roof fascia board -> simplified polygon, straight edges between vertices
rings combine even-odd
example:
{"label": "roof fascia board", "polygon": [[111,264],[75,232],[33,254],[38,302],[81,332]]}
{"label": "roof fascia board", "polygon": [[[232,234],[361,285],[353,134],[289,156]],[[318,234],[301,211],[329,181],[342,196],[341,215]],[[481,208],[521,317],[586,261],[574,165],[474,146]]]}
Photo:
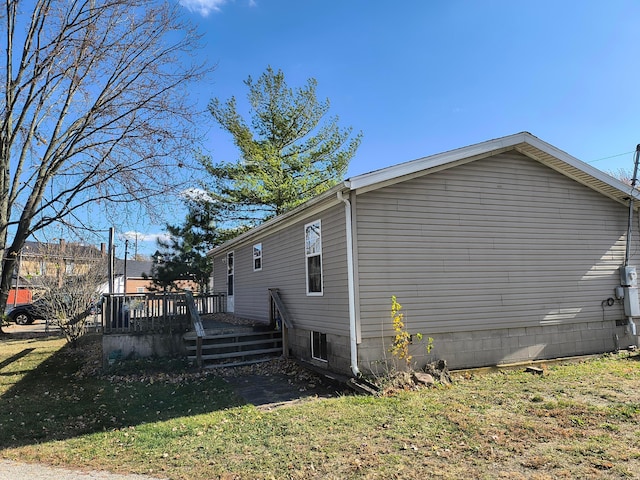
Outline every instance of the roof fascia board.
{"label": "roof fascia board", "polygon": [[[582,180],[571,175],[569,171],[556,168],[540,159],[532,157],[532,152],[523,150],[521,145],[528,145],[539,151],[551,156],[570,166],[619,191],[628,196],[633,196],[635,200],[640,200],[640,191],[634,190],[630,186],[592,166],[543,141],[527,132],[522,132],[513,135],[492,140],[478,144],[422,158],[351,178],[348,183],[350,188],[360,194],[409,179],[443,170],[455,166],[502,153],[514,149],[554,169],[564,175],[580,183],[585,184]],[[593,189],[594,185],[586,185]],[[613,199],[620,201],[619,197]],[[605,192],[599,192],[608,196]]]}
{"label": "roof fascia board", "polygon": [[[426,169],[391,178],[387,180],[368,185],[357,187],[356,195],[358,195],[409,180],[429,174],[431,174],[457,166],[473,162],[480,159],[489,157],[513,149],[513,147],[506,147],[473,156],[459,159],[452,159],[443,163],[434,163],[434,166],[424,168]],[[348,182],[352,189],[355,182]],[[354,185],[360,185],[356,181]]]}
{"label": "roof fascia board", "polygon": [[230,250],[259,237],[279,231],[297,222],[304,216],[316,214],[341,203],[337,196],[338,191],[349,190],[345,183],[341,183],[335,186],[318,196],[311,199],[292,210],[280,216],[271,219],[256,227],[251,229],[228,241],[214,248],[207,253],[207,256],[214,256]]}
{"label": "roof fascia board", "polygon": [[421,158],[379,170],[354,177],[349,179],[352,189],[357,190],[394,180],[406,176],[443,166],[467,159],[474,160],[492,155],[499,151],[507,150],[524,141],[527,133],[519,133],[514,135],[508,136],[469,146]]}
{"label": "roof fascia board", "polygon": [[[629,195],[633,195],[634,199],[640,199],[640,192],[629,185],[580,160],[561,150],[543,141],[536,137],[529,135],[526,143],[542,152],[546,153],[571,166],[618,190]],[[585,183],[577,179],[572,177],[567,171],[560,171],[565,175],[580,183]],[[517,150],[526,155],[531,157],[530,153],[522,151],[517,148]],[[547,165],[543,160],[535,159],[539,161],[553,169],[552,165]]]}

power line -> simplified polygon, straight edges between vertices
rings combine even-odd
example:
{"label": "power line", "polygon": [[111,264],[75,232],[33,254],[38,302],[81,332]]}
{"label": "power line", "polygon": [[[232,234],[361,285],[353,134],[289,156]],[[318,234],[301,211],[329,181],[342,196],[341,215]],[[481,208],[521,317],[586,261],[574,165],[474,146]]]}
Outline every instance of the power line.
{"label": "power line", "polygon": [[634,150],[635,151],[631,151],[618,154],[593,160],[585,162],[588,163],[590,163],[589,164],[601,161],[618,157],[627,155],[632,154],[636,151]]}

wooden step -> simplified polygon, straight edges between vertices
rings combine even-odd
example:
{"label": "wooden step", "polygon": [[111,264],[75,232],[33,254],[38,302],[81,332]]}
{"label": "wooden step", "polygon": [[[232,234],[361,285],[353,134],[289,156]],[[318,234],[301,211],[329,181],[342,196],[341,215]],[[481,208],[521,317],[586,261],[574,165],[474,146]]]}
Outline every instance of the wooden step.
{"label": "wooden step", "polygon": [[[218,343],[210,344],[203,342],[202,349],[205,350],[213,349],[234,348],[239,347],[260,345],[267,344],[279,343],[281,346],[282,340],[281,338],[268,338],[264,339],[239,342],[222,343]],[[186,345],[187,351],[196,350],[196,344],[192,345]]]}
{"label": "wooden step", "polygon": [[260,356],[273,353],[278,353],[282,351],[281,347],[277,348],[273,348],[256,350],[247,351],[231,352],[227,353],[202,355],[202,360],[218,360],[222,359],[243,357]]}
{"label": "wooden step", "polygon": [[[235,332],[219,334],[209,332],[204,335],[203,340],[212,340],[232,338],[240,338],[254,336],[263,336],[280,337],[283,333],[280,331],[242,331],[238,332]],[[186,341],[196,341],[196,333],[192,331],[183,334],[183,339]]]}
{"label": "wooden step", "polygon": [[[204,367],[228,367],[252,364],[266,361],[277,356],[282,353],[282,332],[270,330],[252,331],[241,330],[236,332],[228,332],[217,334],[209,332],[202,338],[201,353],[201,360],[209,363]],[[197,360],[195,353],[197,349],[196,345],[197,337],[194,332],[188,332],[183,336],[189,360]]]}

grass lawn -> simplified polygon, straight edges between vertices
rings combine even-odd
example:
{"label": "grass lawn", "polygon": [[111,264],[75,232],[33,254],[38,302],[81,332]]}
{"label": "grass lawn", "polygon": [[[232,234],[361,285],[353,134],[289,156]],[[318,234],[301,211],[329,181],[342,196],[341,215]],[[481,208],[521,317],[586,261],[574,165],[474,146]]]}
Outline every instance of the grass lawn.
{"label": "grass lawn", "polygon": [[73,352],[58,338],[27,339],[0,339],[0,458],[120,472],[143,473],[174,479],[225,479],[466,478],[541,479],[564,478],[640,478],[640,357],[623,353],[572,364],[549,366],[542,375],[513,371],[457,379],[451,387],[399,392],[389,397],[342,396],[266,411],[244,404],[215,373],[193,371],[180,362],[131,362],[102,371],[91,345]]}

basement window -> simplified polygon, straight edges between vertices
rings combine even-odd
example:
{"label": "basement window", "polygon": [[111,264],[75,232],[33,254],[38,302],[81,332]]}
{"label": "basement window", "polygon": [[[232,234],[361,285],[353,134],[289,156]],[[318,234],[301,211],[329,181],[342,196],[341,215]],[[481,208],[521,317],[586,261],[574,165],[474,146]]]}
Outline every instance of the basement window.
{"label": "basement window", "polygon": [[311,355],[313,359],[318,360],[325,362],[329,361],[328,360],[327,351],[327,339],[326,334],[315,331],[312,331],[311,334]]}

